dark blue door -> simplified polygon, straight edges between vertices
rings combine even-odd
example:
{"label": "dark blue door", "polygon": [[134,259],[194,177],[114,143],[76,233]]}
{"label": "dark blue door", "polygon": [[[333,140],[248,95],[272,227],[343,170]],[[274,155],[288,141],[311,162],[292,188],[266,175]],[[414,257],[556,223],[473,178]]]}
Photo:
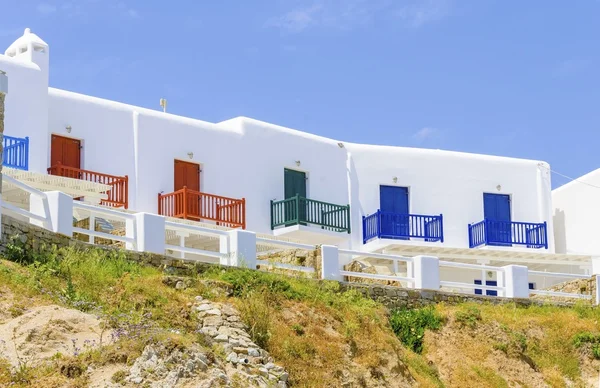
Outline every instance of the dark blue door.
{"label": "dark blue door", "polygon": [[511,245],[511,221],[510,196],[501,194],[490,194],[484,193],[484,217],[487,221],[486,228],[487,239],[488,245]]}
{"label": "dark blue door", "polygon": [[390,186],[380,186],[381,234],[383,238],[408,239],[410,234],[409,219],[408,188],[404,187]]}
{"label": "dark blue door", "polygon": [[[491,296],[497,296],[497,291],[495,290],[486,290],[486,295]],[[497,281],[493,280],[487,280],[486,283],[487,286],[497,286]],[[474,290],[476,295],[482,295],[482,290],[480,289],[476,289]],[[476,280],[475,279],[474,284],[479,285],[483,284],[481,280]]]}

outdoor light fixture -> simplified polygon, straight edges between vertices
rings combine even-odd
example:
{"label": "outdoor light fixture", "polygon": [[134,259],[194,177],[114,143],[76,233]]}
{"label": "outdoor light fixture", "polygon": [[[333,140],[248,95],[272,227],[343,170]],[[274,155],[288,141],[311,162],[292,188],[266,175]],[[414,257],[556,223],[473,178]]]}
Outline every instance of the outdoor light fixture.
{"label": "outdoor light fixture", "polygon": [[301,164],[300,160],[296,160],[295,162],[296,166],[300,166]]}
{"label": "outdoor light fixture", "polygon": [[396,183],[397,183],[398,179],[397,177],[393,177],[393,182]]}
{"label": "outdoor light fixture", "polygon": [[5,72],[1,70],[0,71],[0,93],[8,94],[8,77],[7,77]]}
{"label": "outdoor light fixture", "polygon": [[496,188],[498,191],[501,191],[502,187],[501,185],[497,185]]}
{"label": "outdoor light fixture", "polygon": [[67,125],[66,128],[67,133],[71,133],[72,129],[73,128],[69,125]]}
{"label": "outdoor light fixture", "polygon": [[342,142],[338,142],[337,144],[339,147],[340,148],[344,148],[344,144]]}
{"label": "outdoor light fixture", "polygon": [[188,152],[187,154],[190,159],[193,159],[194,153],[192,152]]}

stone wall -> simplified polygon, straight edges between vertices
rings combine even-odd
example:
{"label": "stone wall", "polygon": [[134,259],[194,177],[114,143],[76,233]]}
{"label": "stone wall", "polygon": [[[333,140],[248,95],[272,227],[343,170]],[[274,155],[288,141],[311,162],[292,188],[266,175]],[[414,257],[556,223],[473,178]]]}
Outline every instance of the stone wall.
{"label": "stone wall", "polygon": [[[548,304],[563,306],[573,305],[573,302],[553,301],[546,301],[531,299],[516,299],[497,297],[458,294],[429,290],[416,290],[376,284],[367,284],[340,282],[342,291],[353,289],[391,309],[404,307],[411,308],[417,308],[442,302],[448,304],[455,304],[467,302],[500,304],[507,303],[515,303],[521,306]],[[52,245],[61,246],[75,246],[84,249],[93,246],[79,240],[55,233],[33,225],[19,221],[3,214],[2,219],[2,238],[3,244],[0,245],[0,254],[6,253],[7,243],[13,240],[27,251],[35,254],[39,254]],[[219,265],[206,263],[191,263],[161,255],[134,251],[121,250],[129,259],[140,263],[162,268],[168,268],[170,273],[178,273],[185,276],[194,273],[200,273]],[[289,251],[281,262],[300,264],[295,260],[304,259]],[[321,257],[312,251],[303,263],[305,265],[317,265],[316,260]],[[93,247],[109,251],[118,249],[113,247],[97,245]],[[323,280],[312,280],[316,287]]]}
{"label": "stone wall", "polygon": [[509,303],[524,307],[532,305],[540,305],[571,306],[575,304],[574,300],[558,301],[551,300],[519,299],[490,296],[458,294],[440,291],[411,289],[402,288],[372,284],[364,284],[341,282],[342,290],[345,291],[352,289],[357,291],[365,296],[378,302],[391,309],[404,308],[418,308],[440,303],[450,304],[451,305],[469,302],[478,303],[504,304]]}

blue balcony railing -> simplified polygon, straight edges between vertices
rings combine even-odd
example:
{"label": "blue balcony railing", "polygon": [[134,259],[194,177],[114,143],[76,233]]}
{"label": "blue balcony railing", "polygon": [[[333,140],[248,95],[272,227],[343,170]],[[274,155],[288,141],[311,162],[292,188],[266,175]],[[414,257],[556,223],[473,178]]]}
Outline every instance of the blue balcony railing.
{"label": "blue balcony railing", "polygon": [[29,137],[21,138],[14,137],[3,135],[3,166],[24,170],[28,170],[29,146]]}
{"label": "blue balcony railing", "polygon": [[482,245],[501,246],[523,245],[529,248],[548,248],[547,227],[547,223],[534,223],[503,221],[496,221],[487,219],[474,224],[470,224],[468,228],[469,234],[469,244],[471,249]]}
{"label": "blue balcony railing", "polygon": [[363,218],[363,244],[374,238],[401,239],[420,238],[431,242],[444,241],[443,232],[443,215],[434,216],[409,214],[401,214],[389,212],[383,212],[379,210],[377,212]]}

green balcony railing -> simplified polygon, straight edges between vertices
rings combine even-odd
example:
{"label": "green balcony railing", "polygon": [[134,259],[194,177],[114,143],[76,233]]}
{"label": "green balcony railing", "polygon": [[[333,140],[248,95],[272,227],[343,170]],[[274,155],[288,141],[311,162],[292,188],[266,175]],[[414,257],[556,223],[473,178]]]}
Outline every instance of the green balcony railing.
{"label": "green balcony railing", "polygon": [[350,205],[345,206],[308,199],[297,195],[297,196],[278,201],[271,201],[271,230],[281,226],[302,225],[312,224],[320,226],[324,229],[340,232],[345,232],[350,233]]}

